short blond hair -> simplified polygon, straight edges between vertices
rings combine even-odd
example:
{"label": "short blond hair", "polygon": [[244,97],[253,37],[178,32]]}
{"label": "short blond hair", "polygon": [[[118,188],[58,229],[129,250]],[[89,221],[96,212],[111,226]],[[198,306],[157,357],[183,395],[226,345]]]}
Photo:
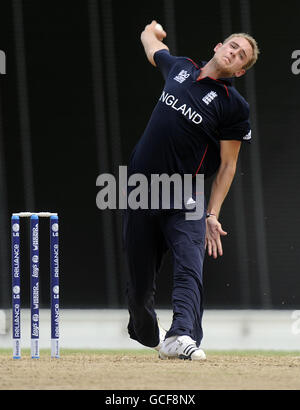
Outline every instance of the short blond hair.
{"label": "short blond hair", "polygon": [[252,58],[247,62],[243,68],[246,70],[249,70],[256,62],[260,53],[257,42],[252,36],[246,33],[236,33],[232,34],[223,41],[223,43],[225,43],[229,41],[233,38],[236,37],[240,37],[244,38],[248,41],[252,48],[253,54],[252,53]]}

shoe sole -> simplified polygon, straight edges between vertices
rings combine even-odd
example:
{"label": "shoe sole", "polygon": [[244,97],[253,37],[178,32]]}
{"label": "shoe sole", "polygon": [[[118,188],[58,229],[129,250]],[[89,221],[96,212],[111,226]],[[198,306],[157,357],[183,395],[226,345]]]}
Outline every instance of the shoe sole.
{"label": "shoe sole", "polygon": [[178,358],[182,360],[192,360],[191,357],[192,356],[179,355]]}
{"label": "shoe sole", "polygon": [[179,355],[178,357],[183,360],[199,361],[204,361],[206,360],[206,356],[202,357],[197,357],[193,358],[192,355],[188,356],[183,355]]}
{"label": "shoe sole", "polygon": [[176,356],[168,356],[161,353],[159,353],[159,358],[162,360],[174,360],[178,359],[182,360],[199,361],[204,361],[206,360],[206,356],[204,357],[192,358],[191,356],[181,355],[183,354]]}
{"label": "shoe sole", "polygon": [[178,356],[168,356],[161,353],[159,353],[159,358],[162,360],[173,360],[178,358]]}

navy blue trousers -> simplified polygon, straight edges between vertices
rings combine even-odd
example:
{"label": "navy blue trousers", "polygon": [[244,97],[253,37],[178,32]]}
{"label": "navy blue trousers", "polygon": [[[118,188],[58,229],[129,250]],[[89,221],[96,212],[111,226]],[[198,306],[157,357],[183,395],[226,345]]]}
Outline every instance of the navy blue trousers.
{"label": "navy blue trousers", "polygon": [[203,299],[203,263],[205,252],[205,216],[200,220],[193,221],[185,220],[185,210],[161,210],[157,211],[145,210],[133,210],[127,209],[123,216],[123,238],[129,271],[127,291],[129,316],[128,332],[131,338],[148,347],[153,347],[159,344],[159,332],[155,310],[156,277],[159,271],[165,252],[170,249],[173,261],[173,281],[172,300],[173,314],[172,323],[166,337],[177,335],[190,335],[199,346],[203,336],[202,327]]}

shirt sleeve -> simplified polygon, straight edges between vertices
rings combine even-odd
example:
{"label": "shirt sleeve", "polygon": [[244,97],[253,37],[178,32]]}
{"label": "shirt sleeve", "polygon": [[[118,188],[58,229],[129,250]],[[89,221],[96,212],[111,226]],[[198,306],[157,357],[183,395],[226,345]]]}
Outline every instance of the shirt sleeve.
{"label": "shirt sleeve", "polygon": [[163,50],[156,51],[154,54],[153,58],[157,66],[160,70],[161,71],[164,78],[166,80],[169,73],[172,67],[176,62],[177,61],[177,57],[170,55],[169,51],[165,49],[161,49]]}
{"label": "shirt sleeve", "polygon": [[244,102],[239,102],[234,104],[230,104],[231,110],[227,116],[221,124],[220,130],[220,140],[233,140],[244,141],[250,143],[251,141],[251,127],[249,119],[249,107],[248,103]]}

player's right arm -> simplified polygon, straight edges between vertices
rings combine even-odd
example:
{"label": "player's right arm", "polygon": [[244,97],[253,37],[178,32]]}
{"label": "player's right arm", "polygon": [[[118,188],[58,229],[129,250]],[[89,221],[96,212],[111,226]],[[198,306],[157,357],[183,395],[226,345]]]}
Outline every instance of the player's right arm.
{"label": "player's right arm", "polygon": [[163,49],[169,50],[169,48],[163,43],[163,39],[167,36],[166,32],[163,30],[159,30],[155,27],[157,23],[154,19],[150,24],[146,26],[144,30],[141,34],[141,41],[143,45],[147,58],[152,65],[156,67],[156,64],[153,57],[156,52]]}

